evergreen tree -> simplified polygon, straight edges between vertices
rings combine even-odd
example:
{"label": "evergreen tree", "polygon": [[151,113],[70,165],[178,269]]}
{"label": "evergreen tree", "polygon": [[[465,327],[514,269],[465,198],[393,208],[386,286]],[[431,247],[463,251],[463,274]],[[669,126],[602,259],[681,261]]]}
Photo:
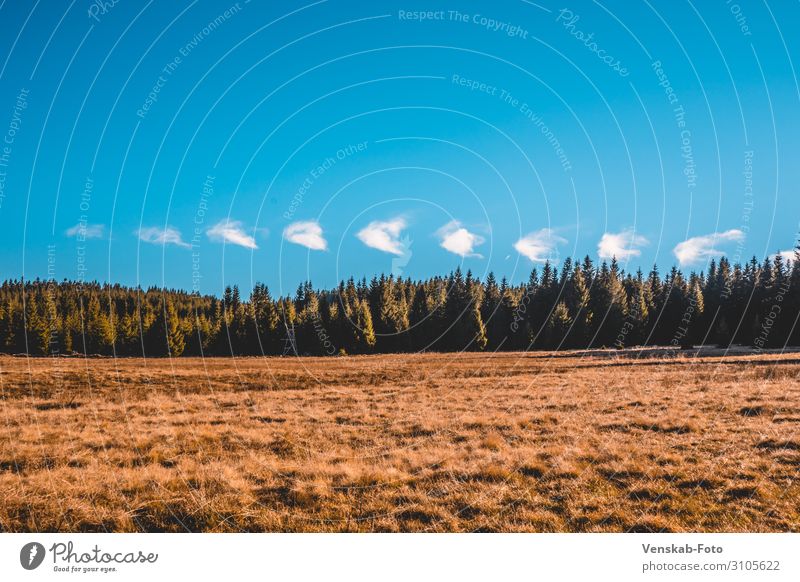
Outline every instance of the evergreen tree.
{"label": "evergreen tree", "polygon": [[115,341],[114,329],[110,320],[109,315],[102,311],[100,300],[94,293],[89,298],[84,320],[84,332],[86,343],[86,352],[94,354],[110,355]]}
{"label": "evergreen tree", "polygon": [[468,304],[466,310],[467,311],[465,320],[467,337],[472,337],[472,342],[468,347],[474,350],[484,350],[487,345],[487,339],[485,326],[482,319],[480,307],[483,300],[483,288],[479,281],[475,280],[472,275],[471,271],[468,271],[466,281],[466,291]]}
{"label": "evergreen tree", "polygon": [[603,262],[599,272],[596,277],[594,292],[590,300],[590,309],[593,316],[592,334],[593,340],[592,345],[600,347],[610,347],[616,344],[624,325],[627,314],[627,299],[625,291],[620,279],[620,275],[616,261],[613,259],[610,266]]}
{"label": "evergreen tree", "polygon": [[431,318],[431,314],[426,286],[421,284],[416,287],[409,314],[409,322],[412,347],[414,351],[426,350],[435,339],[432,328],[434,323]]}
{"label": "evergreen tree", "polygon": [[563,348],[564,341],[572,323],[572,319],[570,316],[569,311],[564,301],[560,301],[553,310],[552,314],[549,318],[545,336],[545,345],[550,349],[559,349]]}
{"label": "evergreen tree", "polygon": [[480,303],[480,309],[481,315],[486,331],[487,345],[487,349],[494,351],[498,349],[507,338],[509,322],[504,316],[505,314],[501,308],[502,302],[502,296],[500,288],[493,273],[489,273],[486,281],[483,295],[483,299]]}
{"label": "evergreen tree", "polygon": [[146,356],[162,356],[179,357],[185,349],[185,333],[180,319],[172,301],[164,296],[161,308],[156,314],[152,324],[146,333],[147,340]]}
{"label": "evergreen tree", "polygon": [[[571,321],[571,327],[568,338],[565,338],[565,347],[583,347],[586,343],[592,323],[592,315],[589,309],[590,292],[586,284],[584,272],[577,263],[570,271],[569,266],[566,261],[561,273],[570,273],[570,277],[564,281],[564,302],[567,315],[572,314]],[[563,319],[563,313],[558,316]]]}
{"label": "evergreen tree", "polygon": [[252,318],[252,325],[248,326],[249,333],[246,341],[248,354],[269,354],[276,353],[278,346],[278,337],[279,314],[274,302],[266,285],[262,284],[256,284],[253,289],[250,300],[250,307]]}
{"label": "evergreen tree", "polygon": [[[520,302],[518,295],[523,296],[533,287],[525,287],[523,292],[517,294],[508,284],[507,280],[503,277],[500,287],[501,302],[499,311],[500,315],[497,327],[501,331],[495,332],[502,343],[502,349],[506,351],[525,349],[529,347],[531,334],[528,321],[521,312]],[[535,270],[532,274],[532,281],[536,282],[536,275]]]}
{"label": "evergreen tree", "polygon": [[376,344],[376,337],[374,332],[371,314],[369,307],[366,300],[358,299],[355,310],[355,323],[353,337],[353,353],[370,353]]}

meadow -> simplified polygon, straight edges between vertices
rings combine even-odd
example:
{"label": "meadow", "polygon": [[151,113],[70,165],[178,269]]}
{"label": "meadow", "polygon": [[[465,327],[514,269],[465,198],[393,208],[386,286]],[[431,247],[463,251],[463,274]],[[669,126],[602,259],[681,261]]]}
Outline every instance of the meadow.
{"label": "meadow", "polygon": [[656,531],[751,532],[800,531],[800,355],[652,351],[420,354],[317,358],[211,358],[149,359],[0,357],[0,531],[119,532],[245,531],[332,532],[633,532]]}

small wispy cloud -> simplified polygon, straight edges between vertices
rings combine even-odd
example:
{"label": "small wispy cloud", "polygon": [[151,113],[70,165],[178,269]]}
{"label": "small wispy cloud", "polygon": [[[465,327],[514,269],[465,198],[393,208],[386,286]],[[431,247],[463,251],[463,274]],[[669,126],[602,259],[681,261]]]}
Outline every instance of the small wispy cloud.
{"label": "small wispy cloud", "polygon": [[456,220],[452,221],[440,228],[437,233],[441,240],[440,246],[446,250],[462,257],[466,257],[483,258],[481,254],[475,253],[474,248],[484,243],[485,239],[481,236],[468,230],[462,226],[460,222]]}
{"label": "small wispy cloud", "polygon": [[567,240],[555,234],[553,229],[545,228],[528,234],[524,237],[520,239],[514,244],[514,248],[521,254],[530,260],[537,263],[543,263],[554,258],[557,254],[557,246],[560,244],[565,244]]}
{"label": "small wispy cloud", "polygon": [[673,251],[681,266],[691,265],[708,259],[723,254],[723,251],[717,248],[717,245],[743,241],[745,237],[744,233],[740,230],[736,229],[732,229],[721,233],[714,233],[690,238],[676,245]]}
{"label": "small wispy cloud", "polygon": [[287,226],[284,230],[284,238],[288,241],[303,246],[312,250],[327,250],[327,242],[323,236],[323,230],[317,221],[298,221]]}
{"label": "small wispy cloud", "polygon": [[192,246],[183,241],[180,231],[170,226],[164,227],[144,227],[139,229],[136,233],[141,241],[148,243],[165,245],[172,244],[184,248],[189,248]]}
{"label": "small wispy cloud", "polygon": [[401,232],[407,225],[406,221],[401,216],[387,221],[376,221],[370,222],[367,226],[357,233],[357,237],[367,246],[385,252],[401,256],[404,254],[404,248],[399,238]]}
{"label": "small wispy cloud", "polygon": [[780,251],[770,257],[774,260],[777,256],[781,256],[785,263],[794,262],[796,259],[796,252],[793,248],[792,250],[788,250]]}
{"label": "small wispy cloud", "polygon": [[628,228],[618,233],[605,232],[602,236],[598,244],[598,256],[602,259],[610,259],[615,258],[623,261],[631,258],[640,256],[641,252],[640,248],[649,244],[649,241],[643,236],[636,234],[633,229]]}
{"label": "small wispy cloud", "polygon": [[77,237],[84,240],[93,239],[98,239],[103,238],[105,231],[104,225],[100,224],[87,224],[79,223],[74,226],[69,228],[65,232],[65,234],[70,237]]}
{"label": "small wispy cloud", "polygon": [[258,247],[254,237],[246,232],[240,221],[226,219],[219,222],[205,232],[210,240],[218,242],[225,242],[251,249],[257,249]]}

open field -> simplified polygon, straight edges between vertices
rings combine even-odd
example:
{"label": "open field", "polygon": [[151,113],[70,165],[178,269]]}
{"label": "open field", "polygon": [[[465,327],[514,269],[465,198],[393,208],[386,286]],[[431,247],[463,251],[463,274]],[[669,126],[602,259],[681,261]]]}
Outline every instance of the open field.
{"label": "open field", "polygon": [[800,358],[799,354],[706,356],[668,354],[662,350],[643,358],[561,353],[445,354],[293,359],[54,359],[0,358],[0,531],[800,531]]}

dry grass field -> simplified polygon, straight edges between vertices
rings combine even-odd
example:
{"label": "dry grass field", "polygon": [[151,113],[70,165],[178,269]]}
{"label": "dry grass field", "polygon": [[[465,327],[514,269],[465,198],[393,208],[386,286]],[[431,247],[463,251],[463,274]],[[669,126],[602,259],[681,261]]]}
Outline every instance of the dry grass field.
{"label": "dry grass field", "polygon": [[637,359],[637,354],[444,354],[333,358],[136,360],[0,358],[0,531],[683,531],[800,531],[800,357],[796,355],[671,355],[661,350]]}

